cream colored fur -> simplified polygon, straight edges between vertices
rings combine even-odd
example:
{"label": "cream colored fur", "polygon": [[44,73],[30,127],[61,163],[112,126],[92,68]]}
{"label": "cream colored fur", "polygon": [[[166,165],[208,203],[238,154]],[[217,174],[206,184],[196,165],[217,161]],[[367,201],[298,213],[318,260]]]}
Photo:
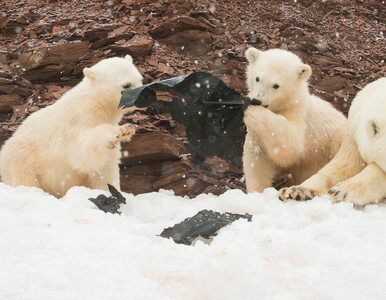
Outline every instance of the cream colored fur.
{"label": "cream colored fur", "polygon": [[279,49],[273,49],[266,51],[260,51],[254,48],[249,48],[246,52],[246,57],[248,61],[247,74],[247,83],[249,91],[249,97],[262,101],[262,106],[249,106],[245,113],[244,121],[247,127],[247,133],[244,148],[243,161],[247,192],[262,191],[268,187],[272,186],[272,179],[282,173],[291,173],[293,183],[299,183],[322,168],[335,154],[340,146],[346,121],[345,117],[328,103],[309,93],[307,81],[311,74],[311,68],[305,64],[293,53]]}
{"label": "cream colored fur", "polygon": [[353,101],[349,112],[348,125],[341,148],[331,162],[314,175],[300,185],[281,190],[279,194],[281,199],[291,198],[301,200],[307,200],[316,195],[322,195],[328,192],[333,199],[337,201],[347,200],[359,205],[364,205],[383,201],[386,197],[386,78],[381,78],[369,84],[361,91],[357,95]]}
{"label": "cream colored fur", "polygon": [[63,196],[70,187],[77,186],[85,186],[91,188],[106,189],[108,183],[120,188],[119,175],[120,141],[129,140],[135,132],[135,127],[127,125],[118,125],[125,111],[118,108],[119,101],[123,87],[128,84],[132,87],[141,86],[142,77],[134,65],[130,56],[123,58],[111,58],[103,60],[91,67],[83,70],[85,77],[79,84],[67,92],[55,103],[30,115],[20,126],[9,140],[3,146],[0,153],[0,172],[2,181],[12,186],[33,186],[38,187],[56,196]]}

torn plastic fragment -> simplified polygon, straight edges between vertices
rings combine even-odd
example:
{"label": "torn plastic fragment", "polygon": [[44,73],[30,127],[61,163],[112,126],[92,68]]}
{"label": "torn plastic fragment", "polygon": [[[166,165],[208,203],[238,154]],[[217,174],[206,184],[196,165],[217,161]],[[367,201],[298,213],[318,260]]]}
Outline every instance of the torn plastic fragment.
{"label": "torn plastic fragment", "polygon": [[[242,149],[246,132],[243,120],[243,110],[248,105],[258,105],[257,100],[246,97],[229,87],[221,80],[208,73],[202,72],[196,72],[188,75],[180,76],[157,82],[148,84],[138,88],[123,91],[120,103],[121,108],[135,106],[139,108],[152,107],[161,113],[166,112],[170,113],[173,119],[185,125],[189,145],[188,146],[194,160],[202,161],[207,157],[218,156],[237,165],[241,164]],[[156,91],[167,91],[173,95],[171,101],[160,101],[157,97]]]}
{"label": "torn plastic fragment", "polygon": [[248,214],[241,215],[241,214],[221,213],[210,210],[202,210],[192,217],[188,218],[172,227],[167,228],[163,230],[160,236],[166,238],[171,238],[177,243],[182,244],[191,245],[194,240],[199,237],[203,238],[208,239],[216,235],[219,229],[241,218],[248,219],[246,220],[251,221],[252,215]]}
{"label": "torn plastic fragment", "polygon": [[102,194],[97,196],[96,198],[90,198],[89,200],[95,204],[99,209],[107,213],[117,214],[121,214],[121,212],[119,212],[120,205],[126,203],[126,200],[124,196],[113,186],[109,184],[108,183],[108,188],[111,194],[109,197]]}

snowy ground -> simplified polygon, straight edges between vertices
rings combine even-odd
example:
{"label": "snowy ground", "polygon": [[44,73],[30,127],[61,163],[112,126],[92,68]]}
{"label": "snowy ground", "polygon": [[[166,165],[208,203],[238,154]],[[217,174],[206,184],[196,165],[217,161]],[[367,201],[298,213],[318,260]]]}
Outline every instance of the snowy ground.
{"label": "snowy ground", "polygon": [[[304,203],[289,202],[283,203],[278,200],[273,189],[261,194],[246,195],[234,189],[219,197],[203,195],[193,200],[176,197],[167,192],[146,194],[135,197],[130,195],[121,215],[106,214],[98,210],[87,199],[100,193],[82,188],[74,188],[62,199],[58,200],[36,189],[19,188],[15,189],[0,184],[0,300],[106,299],[110,300],[137,299],[198,299],[202,300],[221,299],[314,299],[386,299],[386,206],[370,206],[363,210],[354,209],[350,203],[333,204],[327,199],[318,198]],[[204,208],[212,209],[223,212],[250,213],[254,215],[252,222],[240,220],[222,229],[210,245],[198,241],[194,246],[177,245],[172,241],[157,236],[164,228],[174,224]]]}

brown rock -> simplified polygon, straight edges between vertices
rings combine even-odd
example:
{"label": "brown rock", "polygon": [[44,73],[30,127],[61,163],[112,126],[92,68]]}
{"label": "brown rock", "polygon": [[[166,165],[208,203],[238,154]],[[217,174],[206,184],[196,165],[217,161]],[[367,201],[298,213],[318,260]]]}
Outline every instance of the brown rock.
{"label": "brown rock", "polygon": [[57,79],[63,77],[63,76],[71,74],[76,65],[75,63],[66,63],[68,64],[54,65],[48,65],[41,67],[29,70],[22,74],[23,77],[31,81],[32,82],[43,82]]}
{"label": "brown rock", "polygon": [[94,28],[86,31],[85,30],[83,39],[88,41],[93,42],[102,39],[106,38],[108,36],[108,32],[112,29],[110,28],[102,27],[100,28]]}
{"label": "brown rock", "polygon": [[202,193],[203,194],[209,194],[220,195],[224,193],[227,189],[225,187],[216,185],[214,186],[209,186],[204,189]]}
{"label": "brown rock", "polygon": [[0,147],[2,146],[7,139],[11,137],[12,133],[12,131],[8,129],[2,128],[0,126]]}
{"label": "brown rock", "polygon": [[127,174],[123,171],[120,178],[121,186],[122,191],[136,195],[139,194],[146,193],[154,191],[153,188],[153,181],[158,177],[147,175],[148,176],[138,175],[131,175]]}
{"label": "brown rock", "polygon": [[20,56],[12,65],[15,70],[25,78],[34,82],[42,82],[61,78],[67,75],[71,75],[78,64],[79,60],[85,58],[86,60],[89,49],[89,45],[87,42],[79,41],[64,44],[60,44],[41,47],[34,50],[23,53]]}
{"label": "brown rock", "polygon": [[186,173],[184,172],[182,173],[178,173],[166,175],[161,177],[153,183],[153,186],[154,190],[158,190],[165,187],[166,186],[170,186],[170,188],[172,188],[174,183],[183,179],[186,178]]}
{"label": "brown rock", "polygon": [[132,38],[134,34],[130,33],[122,33],[124,34],[119,34],[107,37],[103,39],[96,41],[91,45],[91,49],[98,49],[112,44],[120,40],[128,40]]}
{"label": "brown rock", "polygon": [[47,46],[32,50],[26,53],[22,53],[14,65],[18,70],[19,72],[24,73],[30,70],[45,66],[51,65],[55,65],[64,66],[70,63],[74,63],[79,60],[79,58],[87,54],[89,50],[89,44],[86,42],[80,41],[61,44]]}
{"label": "brown rock", "polygon": [[[161,63],[159,63],[157,67],[158,71],[162,72],[160,73],[171,75],[175,73],[174,67],[173,69],[171,66]],[[158,92],[157,94],[157,99],[162,99],[158,97]],[[166,97],[166,99],[170,99],[170,97]]]}
{"label": "brown rock", "polygon": [[159,176],[180,173],[185,173],[189,172],[194,168],[193,164],[189,161],[183,161],[179,160],[181,161],[164,161],[160,163],[159,164],[160,167],[158,168],[159,172],[157,173]]}
{"label": "brown rock", "polygon": [[8,58],[9,54],[7,51],[0,50],[0,64],[6,64],[8,62]]}
{"label": "brown rock", "polygon": [[66,92],[71,88],[69,86],[65,86],[63,87],[56,85],[48,85],[47,87],[46,85],[47,91],[46,93],[48,94],[46,98],[48,98],[50,97],[54,99],[58,99]]}
{"label": "brown rock", "polygon": [[0,72],[0,113],[7,113],[12,112],[12,107],[20,105],[23,101],[33,93],[32,86],[30,82],[20,77],[16,76],[12,77],[12,75],[5,71]]}
{"label": "brown rock", "polygon": [[122,0],[121,3],[126,5],[130,6],[134,4],[134,0]]}
{"label": "brown rock", "polygon": [[62,33],[66,31],[66,27],[65,26],[55,25],[54,25],[52,29],[52,33],[53,35]]}
{"label": "brown rock", "polygon": [[72,73],[74,75],[82,75],[83,77],[83,73],[82,72],[85,67],[89,67],[95,64],[105,57],[104,56],[103,52],[102,52],[98,50],[94,50],[94,51],[88,53],[84,56],[82,57],[80,62],[76,65]]}
{"label": "brown rock", "polygon": [[214,25],[212,26],[197,19],[187,16],[179,16],[181,17],[172,18],[168,20],[164,23],[158,26],[150,31],[150,35],[154,38],[159,39],[163,39],[175,34],[181,31],[193,30],[202,31],[206,31],[211,32],[215,34],[219,34],[221,32]]}
{"label": "brown rock", "polygon": [[32,87],[30,83],[26,80],[23,79],[19,77],[13,78],[5,78],[0,75],[0,95],[1,93],[10,94],[17,94],[23,97],[31,96],[32,92]]}
{"label": "brown rock", "polygon": [[212,172],[216,174],[223,174],[229,172],[235,171],[236,170],[232,165],[231,167],[230,163],[216,156],[214,156],[206,159],[205,160],[203,163],[203,165],[209,169]]}
{"label": "brown rock", "polygon": [[177,47],[184,51],[188,52],[194,55],[202,55],[206,53],[210,50],[210,46],[213,41],[212,35],[210,32],[194,30],[187,30],[185,31],[181,31],[176,33],[161,40],[161,42]]}
{"label": "brown rock", "polygon": [[346,79],[340,76],[334,76],[330,77],[325,77],[318,81],[316,85],[318,89],[319,89],[325,92],[330,93],[345,88],[347,85]]}
{"label": "brown rock", "polygon": [[[157,190],[154,186],[154,182],[155,182],[164,176],[168,176],[172,174],[188,174],[192,168],[192,164],[186,161],[162,161],[164,162],[159,162],[129,166],[125,166],[121,168],[121,187],[123,191],[135,194],[150,192]],[[169,180],[165,183],[171,184],[174,182]],[[164,178],[162,182],[165,182]]]}
{"label": "brown rock", "polygon": [[176,195],[183,196],[194,197],[202,192],[206,187],[200,180],[193,176],[183,177],[186,173],[179,173],[162,177],[158,180],[154,182],[153,187],[154,190],[157,191],[160,189],[173,190]]}
{"label": "brown rock", "polygon": [[17,94],[3,94],[1,95],[0,96],[0,113],[3,113],[12,112],[12,107],[15,106],[20,105],[22,102],[22,98]]}
{"label": "brown rock", "polygon": [[[122,144],[123,157],[122,160],[122,164],[126,166],[131,165],[142,164],[150,162],[153,162],[178,159],[180,155],[184,153],[185,148],[183,142],[176,140],[172,135],[159,132],[152,132],[148,133],[136,134],[131,142]],[[125,154],[127,150],[128,155]]]}
{"label": "brown rock", "polygon": [[21,33],[23,29],[23,27],[27,26],[29,24],[26,22],[21,20],[11,19],[6,17],[2,17],[0,20],[0,33],[4,34],[5,35],[16,35]]}
{"label": "brown rock", "polygon": [[122,44],[117,44],[109,46],[108,49],[109,49],[116,53],[116,54],[123,55],[129,54],[134,57],[141,57],[145,56],[149,53],[152,48],[154,44],[154,42],[151,38],[147,37],[139,36],[135,36],[135,37],[128,41],[124,41],[124,43]]}
{"label": "brown rock", "polygon": [[342,62],[337,58],[326,55],[320,54],[314,54],[313,57],[313,63],[317,65],[323,70],[330,71],[331,69],[332,68],[336,66],[342,65]]}
{"label": "brown rock", "polygon": [[213,42],[213,38],[212,34],[220,34],[221,32],[213,25],[207,21],[206,22],[187,16],[183,16],[179,17],[173,18],[150,31],[150,35],[154,38],[159,40],[164,43],[174,46],[179,47],[183,50],[195,55],[202,55],[208,52],[210,44]]}

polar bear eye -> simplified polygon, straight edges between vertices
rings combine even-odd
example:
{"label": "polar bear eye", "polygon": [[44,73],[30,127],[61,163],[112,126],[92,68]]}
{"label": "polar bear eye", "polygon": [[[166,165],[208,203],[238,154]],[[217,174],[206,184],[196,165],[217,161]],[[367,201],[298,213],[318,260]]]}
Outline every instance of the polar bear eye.
{"label": "polar bear eye", "polygon": [[259,82],[259,77],[256,77],[256,82]]}
{"label": "polar bear eye", "polygon": [[278,84],[274,84],[273,87],[274,89],[278,89],[280,86]]}
{"label": "polar bear eye", "polygon": [[122,86],[124,89],[127,89],[131,87],[131,85],[132,84],[128,83]]}

